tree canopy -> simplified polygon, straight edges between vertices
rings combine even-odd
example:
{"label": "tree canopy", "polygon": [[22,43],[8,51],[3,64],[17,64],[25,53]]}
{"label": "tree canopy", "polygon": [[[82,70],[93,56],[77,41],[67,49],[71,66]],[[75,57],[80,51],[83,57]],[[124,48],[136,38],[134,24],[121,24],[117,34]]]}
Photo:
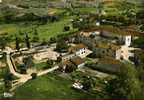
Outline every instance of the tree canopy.
{"label": "tree canopy", "polygon": [[114,79],[110,80],[108,85],[106,89],[110,96],[111,96],[112,100],[136,100],[138,99],[141,92],[141,86],[140,82],[138,78],[137,72],[134,66],[128,63],[126,63],[121,69],[121,73]]}

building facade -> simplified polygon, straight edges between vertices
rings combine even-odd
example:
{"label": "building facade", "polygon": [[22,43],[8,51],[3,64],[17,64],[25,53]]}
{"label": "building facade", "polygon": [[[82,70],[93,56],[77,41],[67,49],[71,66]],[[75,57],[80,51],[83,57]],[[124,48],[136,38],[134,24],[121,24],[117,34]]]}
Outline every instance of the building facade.
{"label": "building facade", "polygon": [[97,43],[94,49],[93,50],[93,54],[97,57],[101,57],[99,58],[106,57],[111,57],[115,59],[120,59],[121,55],[121,47],[113,44],[102,43],[98,43],[98,45]]}

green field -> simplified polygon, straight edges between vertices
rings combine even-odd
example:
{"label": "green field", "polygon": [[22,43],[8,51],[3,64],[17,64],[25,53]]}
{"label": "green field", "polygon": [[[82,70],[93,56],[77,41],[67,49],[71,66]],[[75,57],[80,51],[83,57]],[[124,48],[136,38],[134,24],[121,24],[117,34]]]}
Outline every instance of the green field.
{"label": "green field", "polygon": [[[50,37],[56,36],[56,35],[64,33],[63,30],[63,29],[65,25],[69,25],[70,24],[70,20],[69,18],[65,18],[61,20],[53,23],[48,23],[45,25],[41,25],[36,28],[39,34],[40,39],[44,39],[42,38],[48,39]],[[22,32],[26,32],[30,34],[30,36],[32,36],[32,32],[33,30],[36,26],[36,24],[26,24],[26,25],[23,23],[19,23],[15,24],[1,24],[0,27],[0,34],[7,33],[10,35],[18,34],[20,30]]]}
{"label": "green field", "polygon": [[72,89],[71,86],[72,82],[69,80],[64,79],[57,76],[53,74],[48,74],[48,75],[41,77],[38,78],[34,80],[32,80],[27,83],[16,90],[16,95],[10,100],[104,100],[103,97],[102,97],[97,94],[94,95],[82,92],[82,91]]}

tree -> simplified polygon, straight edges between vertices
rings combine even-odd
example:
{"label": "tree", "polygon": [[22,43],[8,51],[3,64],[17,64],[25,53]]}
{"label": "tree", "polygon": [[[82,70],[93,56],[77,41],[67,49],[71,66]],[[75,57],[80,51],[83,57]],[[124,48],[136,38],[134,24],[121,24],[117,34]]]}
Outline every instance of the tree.
{"label": "tree", "polygon": [[9,6],[5,6],[3,7],[2,8],[1,13],[2,13],[4,20],[4,22],[9,23],[13,21],[15,16],[16,16],[17,12],[18,11],[12,8],[7,7]]}
{"label": "tree", "polygon": [[43,38],[41,42],[41,45],[45,45],[49,44],[45,38]]}
{"label": "tree", "polygon": [[9,37],[5,36],[1,36],[0,39],[0,47],[1,49],[5,49],[5,48],[7,44],[8,41],[9,43]]}
{"label": "tree", "polygon": [[16,48],[19,52],[20,47],[20,45],[19,47],[20,41],[19,39],[16,35],[15,38],[15,44],[16,42],[15,46],[16,44]]}
{"label": "tree", "polygon": [[100,1],[102,0],[96,0],[96,5],[97,3],[96,7],[96,11],[99,17],[103,14],[102,13],[103,7],[104,7],[102,2]]}
{"label": "tree", "polygon": [[64,29],[64,31],[69,31],[70,29],[70,27],[69,26],[65,26]]}
{"label": "tree", "polygon": [[49,59],[47,61],[47,67],[50,68],[53,66],[54,62],[53,60]]}
{"label": "tree", "polygon": [[39,40],[39,36],[37,30],[38,29],[34,29],[33,37],[32,41],[35,42],[39,42],[40,38]]}
{"label": "tree", "polygon": [[4,40],[2,40],[4,39],[0,40],[0,47],[1,49],[5,49],[6,44]]}
{"label": "tree", "polygon": [[67,8],[71,11],[73,12],[74,8],[72,2],[72,0],[65,0],[65,5],[67,5]]}
{"label": "tree", "polygon": [[20,73],[22,74],[26,74],[27,73],[27,69],[24,64],[23,64],[19,66],[20,68]]}
{"label": "tree", "polygon": [[32,79],[36,79],[37,77],[37,73],[33,73],[31,74],[32,78]]}
{"label": "tree", "polygon": [[57,56],[57,61],[58,63],[62,61],[62,57],[61,54],[58,58]]}
{"label": "tree", "polygon": [[27,33],[25,33],[25,40],[27,48],[30,48],[30,40],[28,39],[30,39]]}
{"label": "tree", "polygon": [[83,88],[83,89],[88,91],[94,87],[95,83],[95,82],[92,77],[88,76],[84,76],[82,81],[84,82],[82,82]]}
{"label": "tree", "polygon": [[134,45],[138,46],[136,47],[144,48],[144,37],[140,37],[134,41]]}
{"label": "tree", "polygon": [[64,39],[59,39],[57,42],[56,49],[57,51],[62,52],[67,51],[68,47],[68,45]]}
{"label": "tree", "polygon": [[27,56],[29,57],[23,58],[23,62],[25,66],[25,68],[30,68],[34,66],[34,62],[33,61],[32,56]]}
{"label": "tree", "polygon": [[144,32],[144,26],[143,24],[140,28],[140,30]]}
{"label": "tree", "polygon": [[4,76],[5,87],[7,91],[8,90],[12,88],[12,80],[14,80],[16,78],[12,75],[14,74],[12,74],[7,71]]}
{"label": "tree", "polygon": [[71,65],[66,65],[65,71],[66,73],[70,73],[76,70],[77,68],[78,67],[73,64],[69,64]]}
{"label": "tree", "polygon": [[49,41],[51,43],[55,43],[56,42],[56,38],[55,37],[51,37]]}
{"label": "tree", "polygon": [[112,100],[137,100],[138,97],[141,92],[141,85],[137,76],[137,72],[133,65],[132,65],[128,63],[127,63],[122,67],[121,68],[120,74],[116,77],[116,78],[109,81],[107,86],[106,89],[106,90],[110,96]]}
{"label": "tree", "polygon": [[[121,11],[120,15],[125,16],[123,17],[130,19],[134,19],[131,21],[136,20],[136,4],[128,2],[127,0],[122,0],[124,1],[120,2],[120,8],[119,6],[120,9],[119,10]],[[123,5],[124,5],[124,6],[123,7]]]}

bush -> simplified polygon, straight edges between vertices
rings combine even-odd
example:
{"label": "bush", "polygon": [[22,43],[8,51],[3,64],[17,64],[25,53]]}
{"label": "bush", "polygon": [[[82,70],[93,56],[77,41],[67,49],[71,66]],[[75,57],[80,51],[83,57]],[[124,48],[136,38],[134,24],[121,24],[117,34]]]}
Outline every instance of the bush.
{"label": "bush", "polygon": [[33,73],[31,74],[32,78],[32,79],[36,79],[37,77],[37,73]]}
{"label": "bush", "polygon": [[70,29],[70,27],[69,26],[65,26],[64,29],[64,31],[69,31]]}

